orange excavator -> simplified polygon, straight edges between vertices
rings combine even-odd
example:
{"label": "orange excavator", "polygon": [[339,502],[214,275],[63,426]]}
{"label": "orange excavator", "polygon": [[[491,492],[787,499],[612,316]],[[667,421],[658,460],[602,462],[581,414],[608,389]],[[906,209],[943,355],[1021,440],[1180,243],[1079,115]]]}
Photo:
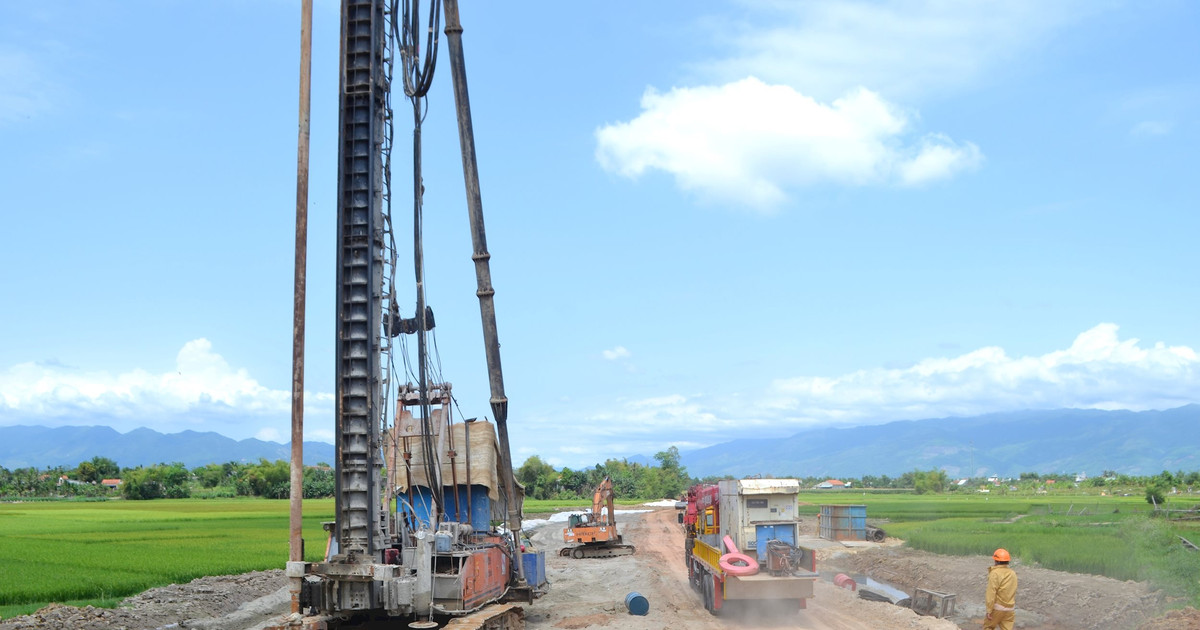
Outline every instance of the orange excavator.
{"label": "orange excavator", "polygon": [[631,555],[637,550],[634,546],[623,544],[622,537],[617,530],[614,508],[613,486],[610,478],[606,477],[595,489],[591,513],[571,514],[568,518],[568,525],[563,531],[563,538],[566,545],[560,551],[560,555],[577,559],[586,558],[604,558]]}

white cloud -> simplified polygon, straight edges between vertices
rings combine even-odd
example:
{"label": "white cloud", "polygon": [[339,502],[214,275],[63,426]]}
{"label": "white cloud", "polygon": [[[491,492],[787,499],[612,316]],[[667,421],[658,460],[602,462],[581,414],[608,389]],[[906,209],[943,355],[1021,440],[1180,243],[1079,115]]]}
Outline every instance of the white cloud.
{"label": "white cloud", "polygon": [[910,100],[962,88],[1008,66],[1020,55],[1048,40],[1057,30],[1102,8],[1096,4],[1072,1],[1048,3],[1035,0],[997,0],[981,2],[947,2],[940,0],[885,0],[881,1],[795,2],[788,0],[754,0],[744,2],[748,17],[732,39],[730,56],[698,66],[695,72],[724,82],[752,74],[770,82],[787,84],[822,99],[831,99],[861,85],[894,98]]}
{"label": "white cloud", "polygon": [[617,346],[612,349],[602,351],[602,356],[608,360],[616,360],[625,358],[629,358],[631,354],[629,350],[622,346]]}
{"label": "white cloud", "polygon": [[278,442],[283,441],[282,439],[281,432],[277,429],[273,427],[264,427],[257,432],[254,437],[260,440]]}
{"label": "white cloud", "polygon": [[986,347],[953,358],[928,358],[909,368],[864,370],[837,377],[802,377],[776,380],[773,390],[797,418],[838,418],[842,424],[876,418],[886,420],[972,414],[1031,408],[1088,408],[1140,410],[1171,407],[1199,401],[1200,363],[1194,350],[1185,346],[1167,346],[1161,343],[1143,349],[1137,339],[1120,340],[1116,324],[1104,323],[1080,334],[1069,348],[1037,356],[1011,357],[1000,347]]}
{"label": "white cloud", "polygon": [[605,170],[633,178],[655,169],[671,174],[679,187],[703,200],[767,210],[785,201],[793,189],[815,184],[920,186],[978,168],[984,155],[974,143],[913,129],[917,109],[892,103],[915,103],[965,88],[1011,68],[1021,68],[1023,59],[1066,26],[1104,8],[1074,0],[1052,3],[1018,0],[953,3],[942,0],[901,0],[814,2],[782,0],[742,0],[737,20],[709,18],[715,40],[725,48],[716,58],[691,63],[686,84],[664,90],[651,87],[642,94],[641,113],[631,120],[604,125],[597,130],[596,159]]}
{"label": "white cloud", "polygon": [[950,177],[959,172],[977,168],[984,158],[977,146],[969,142],[959,146],[943,134],[932,134],[922,139],[921,146],[916,156],[909,160],[900,162],[897,167],[899,180],[906,185],[915,186]]}
{"label": "white cloud", "polygon": [[[28,363],[16,365],[0,373],[0,424],[105,424],[123,431],[143,426],[168,433],[188,429],[217,431],[235,438],[277,436],[290,425],[291,392],[264,387],[243,369],[233,369],[213,348],[207,339],[198,339],[186,343],[176,356],[176,369],[160,374],[153,374],[139,369],[120,374],[97,371],[86,371],[52,363]],[[305,415],[314,418],[332,418],[332,395],[306,392]],[[326,436],[320,431],[310,431],[308,437],[320,439]]]}
{"label": "white cloud", "polygon": [[942,134],[928,135],[911,144],[908,115],[873,92],[860,87],[826,105],[786,85],[770,85],[752,77],[723,85],[673,89],[664,94],[648,88],[641,101],[643,112],[632,121],[604,126],[597,131],[596,158],[604,169],[635,179],[653,168],[673,174],[680,188],[737,205],[768,208],[787,199],[786,189],[827,182],[851,185],[897,183],[915,186],[977,167],[983,156],[973,143],[957,144]]}
{"label": "white cloud", "polygon": [[[521,438],[537,445],[532,449],[556,466],[578,466],[634,454],[650,455],[674,445],[687,450],[748,437],[783,437],[811,428],[857,426],[898,420],[970,415],[1031,409],[1077,408],[1146,410],[1162,409],[1200,402],[1200,356],[1193,347],[1142,343],[1137,339],[1120,339],[1117,325],[1105,322],[1079,334],[1067,348],[1029,356],[1010,356],[1002,347],[988,346],[955,356],[926,358],[904,369],[869,368],[837,376],[806,376],[777,379],[761,392],[720,391],[716,394],[665,393],[658,396],[616,401],[603,410],[529,420],[535,432]],[[536,427],[561,426],[565,421],[573,427],[572,449],[559,448],[559,442],[536,433]]]}

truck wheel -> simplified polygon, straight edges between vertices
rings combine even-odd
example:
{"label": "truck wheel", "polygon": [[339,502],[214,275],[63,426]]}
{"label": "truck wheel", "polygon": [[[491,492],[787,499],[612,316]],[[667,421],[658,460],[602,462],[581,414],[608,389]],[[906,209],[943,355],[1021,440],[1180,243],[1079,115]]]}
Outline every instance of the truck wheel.
{"label": "truck wheel", "polygon": [[[707,582],[708,583],[710,604],[709,613],[714,616],[721,616],[724,610],[724,607],[718,608],[716,600],[717,595],[716,591],[718,587],[715,582],[715,577],[711,577]],[[725,602],[726,606],[729,602]]]}

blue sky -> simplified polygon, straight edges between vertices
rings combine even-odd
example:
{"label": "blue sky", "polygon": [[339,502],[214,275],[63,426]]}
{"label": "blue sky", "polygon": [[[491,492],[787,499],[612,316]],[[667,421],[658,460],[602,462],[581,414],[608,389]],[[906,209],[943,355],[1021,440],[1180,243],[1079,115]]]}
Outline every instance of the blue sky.
{"label": "blue sky", "polygon": [[[1189,2],[746,2],[462,3],[462,19],[516,462],[536,453],[556,466],[580,467],[615,457],[705,446],[740,437],[786,436],[808,428],[1030,408],[1164,408],[1200,401],[1199,263],[1200,7]],[[108,424],[117,428],[191,429],[281,440],[288,433],[299,7],[283,0],[3,3],[0,19],[0,424]],[[442,367],[466,415],[487,415],[487,388],[447,67],[439,68],[425,131],[427,280]],[[318,0],[315,12],[307,357],[307,435],[329,441],[332,425],[338,19],[336,3]],[[396,181],[409,182],[407,125],[397,132]]]}

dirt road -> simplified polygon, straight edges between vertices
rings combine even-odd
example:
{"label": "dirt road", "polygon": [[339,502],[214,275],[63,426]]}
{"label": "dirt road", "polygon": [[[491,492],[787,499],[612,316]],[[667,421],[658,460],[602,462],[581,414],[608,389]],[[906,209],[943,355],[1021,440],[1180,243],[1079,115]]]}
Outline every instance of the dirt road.
{"label": "dirt road", "polygon": [[[958,627],[948,621],[919,616],[909,610],[884,603],[867,601],[825,582],[818,582],[815,595],[805,611],[749,609],[731,609],[718,618],[703,609],[700,596],[689,588],[683,561],[684,536],[673,509],[659,509],[642,514],[619,517],[618,522],[626,541],[638,546],[634,556],[605,559],[571,559],[556,555],[561,546],[561,528],[548,525],[537,530],[532,541],[547,552],[547,574],[552,584],[550,592],[526,612],[529,630],[616,628],[635,630],[655,630],[686,627],[693,630],[798,628],[812,630],[940,629],[953,630]],[[648,598],[651,610],[647,616],[629,616],[624,606],[624,597],[633,590]]]}

